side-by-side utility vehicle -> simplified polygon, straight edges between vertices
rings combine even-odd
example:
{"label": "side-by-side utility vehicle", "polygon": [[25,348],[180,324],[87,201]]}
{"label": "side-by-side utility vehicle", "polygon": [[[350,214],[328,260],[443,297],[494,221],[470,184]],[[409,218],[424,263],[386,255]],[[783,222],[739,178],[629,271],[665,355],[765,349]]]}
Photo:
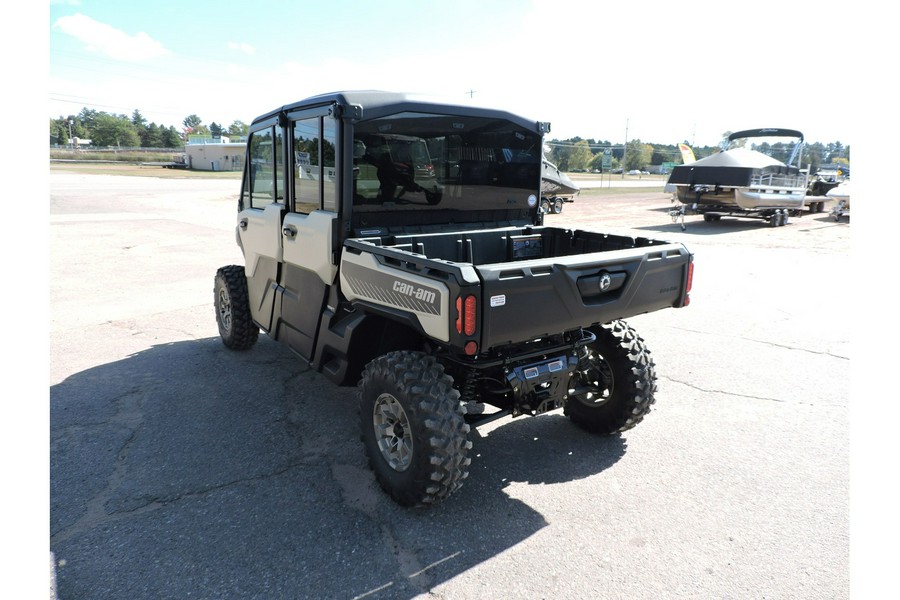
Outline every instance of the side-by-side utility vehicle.
{"label": "side-by-side utility vehicle", "polygon": [[260,328],[337,384],[358,384],[361,438],[378,483],[401,505],[426,505],[443,499],[459,488],[469,472],[470,428],[507,416],[536,415],[561,408],[576,425],[604,435],[633,428],[650,411],[656,389],[655,365],[643,340],[622,318],[689,303],[693,255],[680,243],[544,226],[541,196],[543,136],[550,126],[499,110],[375,91],[330,93],[278,108],[253,120],[247,145],[235,233],[246,264],[221,267],[215,277],[215,308],[220,335],[227,348],[244,351],[255,344]]}

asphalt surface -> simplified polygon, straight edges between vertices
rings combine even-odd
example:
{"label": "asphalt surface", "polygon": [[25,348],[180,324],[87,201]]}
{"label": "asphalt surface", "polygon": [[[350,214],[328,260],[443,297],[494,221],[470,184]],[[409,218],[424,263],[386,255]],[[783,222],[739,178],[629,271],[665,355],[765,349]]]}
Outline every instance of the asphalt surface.
{"label": "asphalt surface", "polygon": [[833,317],[850,300],[851,286],[834,285],[834,274],[849,269],[850,223],[819,214],[796,219],[777,229],[758,221],[688,217],[686,231],[668,217],[669,195],[654,191],[578,199],[546,223],[681,241],[697,255],[691,306],[630,318],[652,352],[660,381],[654,409],[638,427],[618,437],[594,437],[576,428],[561,414],[503,419],[475,433],[471,473],[460,492],[432,510],[403,510],[380,491],[365,461],[358,431],[354,389],[336,387],[265,335],[250,352],[230,352],[218,340],[211,299],[216,268],[242,262],[234,237],[237,182],[69,174],[55,171],[50,176],[50,540],[58,597],[64,600],[192,598],[406,598],[836,599],[849,597],[849,320]]}

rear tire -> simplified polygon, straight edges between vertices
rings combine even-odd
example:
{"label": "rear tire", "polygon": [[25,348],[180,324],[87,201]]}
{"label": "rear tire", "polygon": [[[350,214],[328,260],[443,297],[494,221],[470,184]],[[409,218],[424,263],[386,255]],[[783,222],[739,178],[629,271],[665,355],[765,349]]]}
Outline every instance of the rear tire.
{"label": "rear tire", "polygon": [[224,345],[233,350],[246,350],[252,347],[258,339],[259,329],[252,319],[249,303],[249,297],[244,268],[236,265],[230,265],[219,269],[215,277],[214,296],[214,302],[219,333]]}
{"label": "rear tire", "polygon": [[556,214],[561,214],[561,213],[563,209],[563,204],[564,204],[562,199],[557,198],[554,203],[553,206],[553,213]]}
{"label": "rear tire", "polygon": [[641,422],[655,401],[656,383],[655,365],[643,339],[621,319],[601,326],[589,328],[596,336],[596,341],[586,347],[573,380],[574,393],[570,394],[564,411],[574,423],[588,431],[607,435],[625,431]]}
{"label": "rear tire", "polygon": [[453,388],[453,380],[433,357],[420,352],[399,351],[387,354],[372,361],[365,367],[359,385],[359,403],[361,436],[369,462],[381,487],[398,503],[404,506],[430,505],[445,499],[461,487],[468,474],[470,442],[467,438],[469,427],[465,422],[459,392]]}

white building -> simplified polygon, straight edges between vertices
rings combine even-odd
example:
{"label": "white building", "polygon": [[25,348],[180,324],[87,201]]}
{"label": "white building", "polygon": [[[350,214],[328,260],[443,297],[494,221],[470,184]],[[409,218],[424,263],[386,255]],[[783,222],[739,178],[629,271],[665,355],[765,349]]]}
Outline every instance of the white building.
{"label": "white building", "polygon": [[188,167],[195,170],[222,171],[241,171],[243,166],[243,159],[246,146],[246,142],[230,142],[228,138],[213,138],[198,136],[190,136],[183,149],[187,157]]}

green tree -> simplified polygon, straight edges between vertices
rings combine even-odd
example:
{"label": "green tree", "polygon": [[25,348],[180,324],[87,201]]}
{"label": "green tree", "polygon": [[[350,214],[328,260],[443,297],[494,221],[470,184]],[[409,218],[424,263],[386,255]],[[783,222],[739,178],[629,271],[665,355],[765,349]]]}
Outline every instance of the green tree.
{"label": "green tree", "polygon": [[135,127],[126,117],[112,115],[105,113],[98,113],[94,119],[94,124],[91,133],[92,144],[99,146],[132,147],[140,146],[140,139]]}
{"label": "green tree", "polygon": [[141,146],[147,148],[155,148],[164,147],[162,135],[160,127],[154,122],[148,125],[140,134],[141,140]]}
{"label": "green tree", "polygon": [[141,129],[146,127],[147,123],[145,118],[143,117],[138,109],[135,109],[132,114],[131,122],[136,128]]}
{"label": "green tree", "polygon": [[180,148],[184,146],[183,141],[177,130],[172,125],[168,129],[160,128],[161,142],[161,147],[166,148]]}
{"label": "green tree", "polygon": [[849,147],[845,148],[840,141],[830,143],[826,145],[826,154],[829,162],[834,162],[834,159],[839,158],[849,158]]}
{"label": "green tree", "polygon": [[811,166],[813,170],[824,163],[825,148],[823,144],[817,142],[807,145],[805,150],[804,161],[805,165]]}
{"label": "green tree", "polygon": [[67,125],[67,121],[61,117],[57,119],[49,119],[49,131],[51,140],[55,140],[55,143],[61,146],[67,145],[69,142],[69,138]]}
{"label": "green tree", "polygon": [[569,153],[567,170],[571,171],[578,170],[588,170],[593,156],[588,141],[584,140],[577,141]]}
{"label": "green tree", "polygon": [[571,152],[571,146],[554,138],[549,144],[551,150],[546,158],[558,166],[562,171],[566,171],[568,166],[568,158]]}
{"label": "green tree", "polygon": [[202,119],[195,114],[192,114],[184,118],[182,122],[185,128],[195,128],[202,124]]}
{"label": "green tree", "polygon": [[249,125],[239,120],[235,120],[228,128],[228,134],[235,136],[244,136],[248,135],[249,131]]}
{"label": "green tree", "polygon": [[[79,113],[75,119],[82,124],[86,130],[84,133],[88,133],[93,126],[95,118],[99,113],[95,110],[84,107]],[[79,134],[78,137],[82,137]]]}
{"label": "green tree", "polygon": [[653,145],[642,143],[640,139],[628,141],[627,145],[624,170],[645,169],[650,163],[653,152]]}

